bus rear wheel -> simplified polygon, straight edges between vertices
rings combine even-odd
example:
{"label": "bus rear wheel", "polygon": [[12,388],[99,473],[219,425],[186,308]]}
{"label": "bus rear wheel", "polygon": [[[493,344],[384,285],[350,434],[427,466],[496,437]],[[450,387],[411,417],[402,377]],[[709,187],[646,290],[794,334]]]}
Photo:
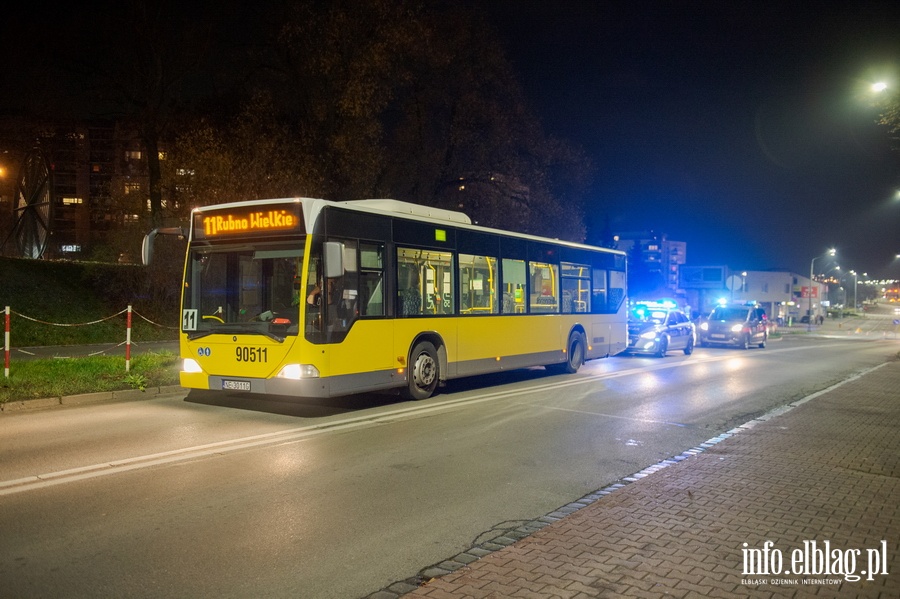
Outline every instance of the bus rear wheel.
{"label": "bus rear wheel", "polygon": [[563,372],[570,374],[576,373],[584,363],[585,359],[585,344],[584,337],[581,333],[573,332],[569,338],[567,346],[567,359],[563,366]]}
{"label": "bus rear wheel", "polygon": [[433,344],[423,340],[415,345],[410,355],[408,381],[404,394],[408,399],[419,400],[426,399],[432,395],[436,388],[439,381],[440,367],[436,350]]}

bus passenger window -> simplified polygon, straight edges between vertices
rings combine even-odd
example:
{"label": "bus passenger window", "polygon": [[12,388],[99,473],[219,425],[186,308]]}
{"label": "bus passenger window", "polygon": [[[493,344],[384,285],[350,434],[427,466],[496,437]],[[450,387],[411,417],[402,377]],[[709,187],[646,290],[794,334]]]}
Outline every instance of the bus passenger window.
{"label": "bus passenger window", "polygon": [[529,312],[534,313],[559,313],[559,303],[557,295],[558,277],[558,268],[556,264],[529,262],[531,280]]}
{"label": "bus passenger window", "polygon": [[502,312],[506,314],[519,313],[525,313],[526,273],[525,260],[502,259],[502,279],[503,283]]}
{"label": "bus passenger window", "polygon": [[497,293],[497,259],[492,257],[459,254],[460,305],[460,314],[496,314],[500,311]]}
{"label": "bus passenger window", "polygon": [[420,271],[421,267],[417,257],[420,252],[411,249],[397,248],[397,278],[398,300],[398,314],[402,316],[421,315],[422,303],[422,292]]}
{"label": "bus passenger window", "polygon": [[400,315],[412,315],[416,314],[429,315],[452,314],[454,310],[454,297],[452,259],[452,253],[419,249],[397,248],[397,256],[398,311]]}
{"label": "bus passenger window", "polygon": [[626,297],[626,273],[623,271],[614,270],[609,272],[609,302],[607,308],[608,313],[614,313],[618,311]]}
{"label": "bus passenger window", "polygon": [[603,313],[607,311],[608,300],[607,295],[607,271],[595,268],[592,272],[592,303],[594,313]]}
{"label": "bus passenger window", "polygon": [[562,313],[585,313],[590,312],[591,296],[590,266],[586,265],[563,262],[561,266],[562,278]]}

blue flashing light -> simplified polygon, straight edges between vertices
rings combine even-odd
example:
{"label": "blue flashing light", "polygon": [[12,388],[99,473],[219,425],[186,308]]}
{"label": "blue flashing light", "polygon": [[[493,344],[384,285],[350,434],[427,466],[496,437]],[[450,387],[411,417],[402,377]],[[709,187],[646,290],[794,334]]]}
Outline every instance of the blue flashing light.
{"label": "blue flashing light", "polygon": [[661,299],[654,301],[640,301],[636,302],[636,307],[640,306],[649,309],[664,310],[677,309],[677,304],[674,300],[668,299]]}

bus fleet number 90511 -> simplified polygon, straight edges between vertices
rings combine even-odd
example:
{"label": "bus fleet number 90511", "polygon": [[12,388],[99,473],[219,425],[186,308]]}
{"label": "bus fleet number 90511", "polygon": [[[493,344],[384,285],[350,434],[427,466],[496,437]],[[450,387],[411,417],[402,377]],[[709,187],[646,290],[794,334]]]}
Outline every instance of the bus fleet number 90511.
{"label": "bus fleet number 90511", "polygon": [[256,347],[236,346],[236,360],[239,362],[247,362],[251,363],[260,362],[264,363],[267,362],[267,348],[263,347]]}

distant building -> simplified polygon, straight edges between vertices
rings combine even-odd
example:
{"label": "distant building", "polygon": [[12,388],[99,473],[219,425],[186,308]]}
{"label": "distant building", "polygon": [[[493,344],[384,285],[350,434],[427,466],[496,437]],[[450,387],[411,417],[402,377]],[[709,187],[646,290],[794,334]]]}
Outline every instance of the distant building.
{"label": "distant building", "polygon": [[799,322],[811,312],[814,319],[819,316],[826,316],[828,285],[818,282],[810,283],[809,277],[786,271],[733,271],[724,266],[682,266],[679,273],[680,283],[688,302],[697,311],[707,315],[719,302],[736,303],[757,302],[764,308],[771,319],[785,322]]}
{"label": "distant building", "polygon": [[[679,285],[679,268],[685,264],[687,256],[687,242],[669,240],[666,234],[662,234],[651,231],[641,231],[639,232],[623,232],[614,236],[614,247],[626,252],[629,259],[629,269],[635,272],[642,272],[659,281],[659,289],[650,293],[660,295],[664,294],[668,297],[677,297],[683,295]],[[636,265],[631,262],[639,255],[641,263]]]}
{"label": "distant building", "polygon": [[149,180],[146,161],[136,134],[112,122],[49,123],[38,128],[31,147],[1,148],[6,164],[1,208],[4,215],[0,222],[4,254],[24,257],[81,258],[89,256],[93,247],[103,244],[109,235],[137,222],[147,210]]}

